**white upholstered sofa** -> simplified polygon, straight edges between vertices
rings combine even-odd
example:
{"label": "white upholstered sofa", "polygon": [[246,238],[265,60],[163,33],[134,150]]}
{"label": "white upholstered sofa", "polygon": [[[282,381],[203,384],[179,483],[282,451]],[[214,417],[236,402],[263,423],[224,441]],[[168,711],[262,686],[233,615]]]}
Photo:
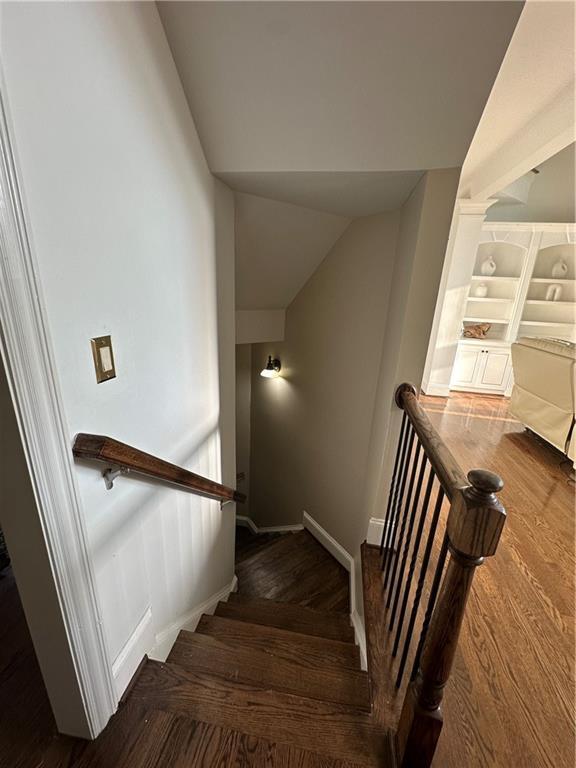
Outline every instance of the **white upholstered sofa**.
{"label": "white upholstered sofa", "polygon": [[576,462],[576,436],[574,432],[576,377],[576,344],[567,341],[545,338],[537,338],[525,337],[512,344],[511,350],[514,380],[514,384],[510,404],[510,413],[531,430],[568,455],[572,462]]}

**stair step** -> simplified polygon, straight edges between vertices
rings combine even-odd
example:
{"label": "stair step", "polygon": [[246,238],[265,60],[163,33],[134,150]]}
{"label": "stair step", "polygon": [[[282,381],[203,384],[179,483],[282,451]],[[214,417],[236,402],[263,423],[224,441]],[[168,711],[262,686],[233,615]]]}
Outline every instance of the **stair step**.
{"label": "stair step", "polygon": [[377,729],[372,725],[369,715],[343,705],[322,702],[276,691],[266,690],[237,681],[226,680],[218,676],[186,670],[172,663],[165,664],[149,661],[134,686],[131,697],[133,701],[142,700],[155,709],[182,714],[194,720],[212,723],[217,726],[236,729],[253,736],[311,751],[375,768],[394,768],[390,734]]}
{"label": "stair step", "polygon": [[219,616],[203,615],[196,629],[196,633],[200,633],[217,638],[234,648],[255,649],[263,651],[275,657],[299,664],[305,675],[311,669],[330,666],[339,669],[360,670],[360,657],[358,647],[350,643],[326,639],[267,626],[240,621]]}
{"label": "stair step", "polygon": [[219,603],[215,612],[216,615],[256,624],[265,625],[309,635],[346,642],[354,643],[354,631],[350,625],[349,618],[346,614],[326,613],[291,604],[262,599],[244,597],[238,594],[231,594],[228,603]]}
{"label": "stair step", "polygon": [[261,687],[310,698],[343,704],[370,712],[370,702],[367,674],[361,671],[321,666],[315,669],[307,669],[304,675],[299,663],[280,659],[264,651],[255,649],[235,648],[213,637],[201,634],[182,631],[179,635],[167,661],[194,672],[205,672],[222,676],[230,680],[237,680]]}

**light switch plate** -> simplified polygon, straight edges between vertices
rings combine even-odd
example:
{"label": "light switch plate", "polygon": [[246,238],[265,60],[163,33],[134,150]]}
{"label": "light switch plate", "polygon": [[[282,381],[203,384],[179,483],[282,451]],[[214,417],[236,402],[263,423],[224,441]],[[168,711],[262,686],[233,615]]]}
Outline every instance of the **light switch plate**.
{"label": "light switch plate", "polygon": [[114,359],[112,346],[111,335],[99,337],[91,339],[91,344],[97,382],[101,383],[116,377]]}

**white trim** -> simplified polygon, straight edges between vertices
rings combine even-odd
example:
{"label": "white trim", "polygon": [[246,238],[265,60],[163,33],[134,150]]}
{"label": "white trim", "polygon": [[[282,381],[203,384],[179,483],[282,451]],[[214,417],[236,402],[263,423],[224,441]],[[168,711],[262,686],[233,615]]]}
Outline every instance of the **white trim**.
{"label": "white trim", "polygon": [[362,661],[362,668],[366,670],[366,637],[362,618],[357,610],[356,601],[356,564],[354,558],[320,525],[304,510],[303,515],[303,525],[350,574],[350,619],[355,631],[356,643],[359,647]]}
{"label": "white trim", "polygon": [[249,528],[254,535],[258,534],[259,530],[255,523],[248,516],[236,515],[236,525]]}
{"label": "white trim", "polygon": [[194,631],[203,614],[212,614],[220,601],[226,601],[231,592],[236,592],[238,588],[238,580],[235,574],[230,584],[198,605],[181,615],[162,630],[156,634],[153,648],[147,655],[154,660],[165,661],[169,654],[181,630]]}
{"label": "white trim", "polygon": [[551,232],[572,233],[576,232],[576,223],[564,222],[503,222],[485,221],[482,226],[482,231],[515,231],[542,232],[540,231]]}
{"label": "white trim", "polygon": [[152,621],[152,608],[148,607],[135,629],[114,661],[112,667],[112,673],[114,677],[117,694],[120,698],[126,689],[136,670],[153,642]]}
{"label": "white trim", "polygon": [[97,737],[116,708],[117,699],[102,626],[81,504],[75,481],[69,433],[66,425],[43,305],[39,273],[32,249],[14,154],[5,96],[5,86],[0,74],[0,195],[4,203],[0,208],[0,349],[4,362],[45,539],[84,709],[88,737]]}
{"label": "white trim", "polygon": [[304,528],[310,532],[332,555],[342,566],[352,573],[353,558],[325,529],[321,526],[305,511],[303,513],[303,522]]}
{"label": "white trim", "polygon": [[370,518],[366,538],[367,544],[380,546],[384,529],[384,519]]}
{"label": "white trim", "polygon": [[300,524],[277,526],[268,526],[260,527],[256,525],[252,519],[246,516],[236,515],[236,524],[250,529],[254,534],[271,533],[278,532],[276,533],[295,532],[300,531],[304,529],[304,525]]}
{"label": "white trim", "polygon": [[350,615],[351,622],[355,632],[356,643],[359,647],[361,660],[361,667],[365,672],[367,669],[367,653],[366,636],[364,622],[357,610],[353,610]]}
{"label": "white trim", "polygon": [[429,383],[425,385],[423,382],[422,387],[423,393],[428,396],[445,397],[449,397],[450,389],[448,385]]}

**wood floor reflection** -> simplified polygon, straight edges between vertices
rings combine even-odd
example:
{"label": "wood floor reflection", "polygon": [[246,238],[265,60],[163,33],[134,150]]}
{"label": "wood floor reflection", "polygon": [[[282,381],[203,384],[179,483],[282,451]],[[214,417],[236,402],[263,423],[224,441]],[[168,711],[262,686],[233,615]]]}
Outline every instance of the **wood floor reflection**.
{"label": "wood floor reflection", "polygon": [[432,421],[464,469],[487,468],[500,474],[506,482],[501,498],[509,515],[498,553],[480,568],[475,580],[453,677],[445,696],[445,725],[434,768],[568,768],[574,765],[574,617],[575,503],[571,467],[563,455],[526,430],[508,414],[508,401],[504,398],[456,393],[448,399],[422,396],[422,403]]}

